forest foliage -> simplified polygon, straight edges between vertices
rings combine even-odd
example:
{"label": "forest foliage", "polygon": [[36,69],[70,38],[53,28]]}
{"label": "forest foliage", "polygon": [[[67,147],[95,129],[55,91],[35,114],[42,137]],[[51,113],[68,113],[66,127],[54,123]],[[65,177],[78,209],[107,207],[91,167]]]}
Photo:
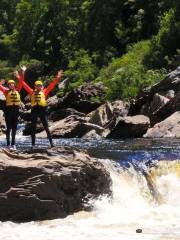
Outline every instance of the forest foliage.
{"label": "forest foliage", "polygon": [[61,68],[65,69],[65,76],[69,77],[70,83],[69,90],[82,84],[89,81],[100,81],[104,83],[107,88],[106,95],[107,99],[120,99],[134,97],[138,92],[139,88],[153,84],[162,79],[166,72],[178,66],[180,58],[180,1],[174,0],[84,0],[1,0],[0,5],[0,78],[8,79],[12,76],[14,69],[19,67],[20,65],[25,64],[31,69],[27,77],[31,85],[36,78],[49,79]]}

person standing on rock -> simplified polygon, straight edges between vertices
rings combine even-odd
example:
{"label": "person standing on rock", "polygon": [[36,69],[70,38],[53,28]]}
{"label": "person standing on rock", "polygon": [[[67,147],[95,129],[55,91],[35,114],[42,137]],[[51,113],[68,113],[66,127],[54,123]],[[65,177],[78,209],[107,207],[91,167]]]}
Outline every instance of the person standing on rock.
{"label": "person standing on rock", "polygon": [[63,73],[63,70],[60,70],[53,81],[51,82],[47,88],[44,88],[43,85],[42,81],[35,81],[34,88],[33,90],[30,86],[29,88],[28,84],[24,81],[23,80],[22,84],[27,93],[29,93],[31,101],[31,131],[32,143],[32,147],[36,146],[35,145],[35,137],[37,120],[39,117],[47,134],[51,147],[54,147],[51,134],[48,126],[48,122],[46,108],[47,104],[46,99],[48,95],[54,88],[57,84],[61,78]]}
{"label": "person standing on rock", "polygon": [[18,84],[17,88],[14,80],[8,80],[7,85],[8,83],[8,88],[7,88],[2,85],[4,82],[4,80],[1,80],[0,83],[0,91],[2,91],[5,96],[6,100],[5,102],[4,111],[6,126],[6,135],[7,145],[9,148],[10,144],[10,132],[12,137],[11,140],[11,148],[15,150],[16,148],[15,143],[15,139],[18,121],[19,113],[19,109],[21,104],[21,100],[19,92],[20,92],[22,88],[23,76],[24,76],[23,71],[21,73],[15,72],[15,76],[17,77],[19,83]]}

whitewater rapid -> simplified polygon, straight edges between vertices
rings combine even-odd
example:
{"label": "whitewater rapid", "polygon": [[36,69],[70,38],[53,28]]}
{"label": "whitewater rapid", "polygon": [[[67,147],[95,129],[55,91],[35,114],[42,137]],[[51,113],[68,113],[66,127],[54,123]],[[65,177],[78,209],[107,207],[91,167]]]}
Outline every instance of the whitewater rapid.
{"label": "whitewater rapid", "polygon": [[[102,160],[111,175],[113,183],[112,187],[113,197],[104,196],[97,200],[89,200],[93,207],[93,212],[78,212],[64,219],[59,219],[48,221],[24,223],[20,224],[9,222],[0,223],[0,239],[7,240],[82,240],[166,240],[180,240],[180,183],[179,168],[177,169],[179,162],[174,162],[174,168],[172,163],[171,168],[166,167],[166,162],[163,162],[160,171],[154,169],[153,175],[156,186],[164,201],[160,204],[157,203],[150,192],[146,180],[143,175],[132,167],[128,169],[124,169],[110,160]],[[142,229],[142,233],[136,233],[136,229]]]}

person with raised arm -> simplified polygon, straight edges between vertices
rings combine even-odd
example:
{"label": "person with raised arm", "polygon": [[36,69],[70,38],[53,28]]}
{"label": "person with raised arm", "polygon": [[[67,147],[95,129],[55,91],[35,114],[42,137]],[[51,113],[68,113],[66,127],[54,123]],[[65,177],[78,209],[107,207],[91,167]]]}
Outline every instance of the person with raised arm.
{"label": "person with raised arm", "polygon": [[[4,111],[6,126],[6,134],[7,146],[9,147],[11,143],[11,148],[15,150],[16,149],[15,142],[16,133],[18,121],[19,114],[19,110],[21,103],[21,99],[20,94],[19,94],[22,88],[22,84],[24,76],[24,72],[23,71],[21,72],[16,71],[15,74],[18,80],[18,84],[16,89],[16,84],[14,80],[8,80],[7,85],[8,83],[8,87],[7,88],[3,86],[5,80],[0,80],[0,91],[2,91],[4,95],[6,100],[5,101]],[[10,141],[10,132],[11,134],[11,142]]]}
{"label": "person with raised arm", "polygon": [[44,88],[43,85],[42,81],[35,81],[34,85],[34,89],[32,89],[24,80],[22,83],[23,87],[30,96],[31,102],[31,129],[32,145],[32,149],[35,145],[35,141],[36,135],[35,137],[37,120],[39,117],[47,134],[51,147],[54,147],[51,134],[49,129],[47,115],[46,109],[47,103],[46,98],[47,100],[48,95],[54,88],[57,84],[61,78],[63,73],[63,70],[60,70],[53,81],[51,82],[47,88]]}

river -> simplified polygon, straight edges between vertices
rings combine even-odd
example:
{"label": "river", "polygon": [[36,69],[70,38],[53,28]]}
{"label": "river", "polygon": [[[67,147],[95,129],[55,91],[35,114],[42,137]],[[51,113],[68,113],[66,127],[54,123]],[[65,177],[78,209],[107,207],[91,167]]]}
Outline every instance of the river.
{"label": "river", "polygon": [[[112,187],[113,197],[111,198],[104,196],[97,200],[89,199],[90,202],[93,206],[93,212],[78,212],[63,219],[57,219],[49,221],[35,222],[24,223],[20,224],[9,222],[0,223],[0,239],[7,240],[99,240],[180,240],[180,169],[178,160],[180,155],[180,140],[162,140],[140,139],[113,141],[103,140],[65,139],[55,140],[55,145],[65,145],[77,147],[79,149],[85,149],[93,156],[99,158],[110,173],[113,183]],[[163,200],[159,203],[155,200],[151,191],[143,174],[150,166],[152,166],[155,187]],[[17,140],[18,144],[18,148],[28,148],[30,144],[29,138],[19,136]],[[47,147],[48,143],[44,140],[38,139],[37,142],[41,147]],[[5,145],[5,140],[1,138],[0,143],[1,147]],[[156,163],[161,165],[157,168],[153,168]],[[140,233],[135,232],[138,228]]]}

